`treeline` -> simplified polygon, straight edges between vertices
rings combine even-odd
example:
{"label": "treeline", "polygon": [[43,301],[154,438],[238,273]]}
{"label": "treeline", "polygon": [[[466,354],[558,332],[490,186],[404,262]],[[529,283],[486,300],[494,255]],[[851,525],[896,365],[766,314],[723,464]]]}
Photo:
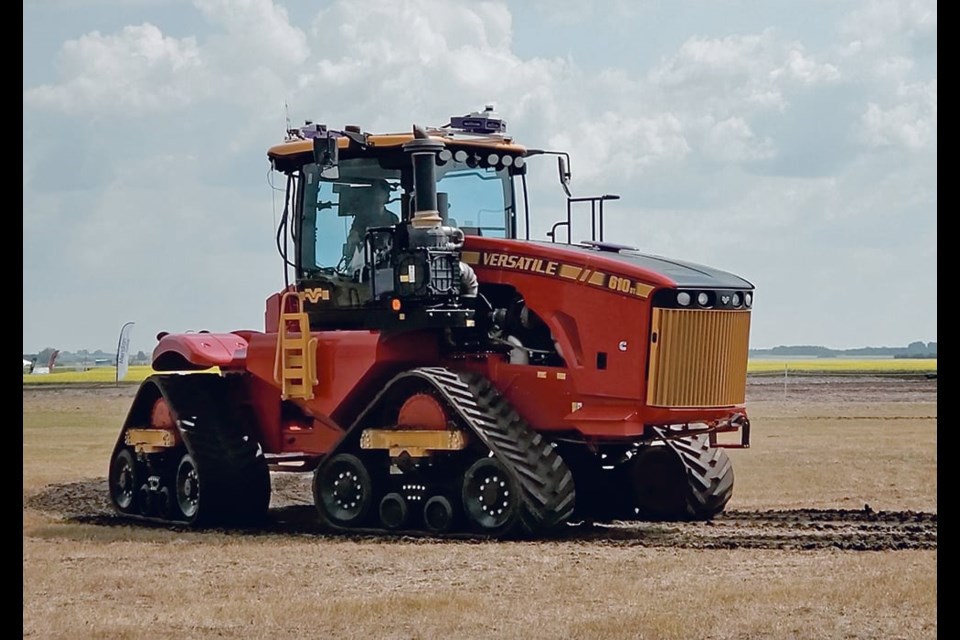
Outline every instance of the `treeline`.
{"label": "treeline", "polygon": [[[48,347],[35,354],[23,354],[24,360],[33,361],[40,365],[46,365],[52,356],[56,365],[68,365],[99,366],[108,365],[115,366],[117,362],[117,353],[98,350],[94,351],[80,350],[76,352],[61,351]],[[150,356],[142,351],[139,351],[135,354],[129,354],[129,365],[150,364]]]}
{"label": "treeline", "polygon": [[779,346],[769,349],[750,349],[749,356],[792,357],[813,357],[828,358],[832,357],[843,358],[868,357],[919,358],[937,358],[937,343],[917,341],[911,343],[905,347],[868,347],[838,350],[820,346],[809,345],[789,346]]}
{"label": "treeline", "polygon": [[[904,347],[867,347],[841,350],[812,345],[780,346],[769,349],[749,349],[750,357],[764,356],[771,357],[795,357],[846,358],[869,357],[918,358],[937,358],[937,342],[925,343],[917,340]],[[116,365],[117,352],[93,351],[82,350],[75,352],[57,352],[55,358],[56,364],[85,365],[89,366],[102,365]],[[24,359],[29,360],[36,358],[35,362],[45,364],[55,350],[51,348],[47,348],[36,354],[23,354]],[[150,356],[141,350],[135,354],[130,354],[129,359],[130,364],[149,364]]]}

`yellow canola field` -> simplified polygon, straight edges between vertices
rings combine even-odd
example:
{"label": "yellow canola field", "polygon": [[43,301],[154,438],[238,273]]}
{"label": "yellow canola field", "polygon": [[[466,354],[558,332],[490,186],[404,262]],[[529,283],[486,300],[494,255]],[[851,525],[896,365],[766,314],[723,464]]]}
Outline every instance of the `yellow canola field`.
{"label": "yellow canola field", "polygon": [[[937,359],[846,359],[820,358],[781,360],[762,358],[748,361],[748,373],[772,373],[784,371],[838,373],[935,373],[937,369]],[[83,371],[63,368],[48,374],[23,374],[23,384],[111,383],[116,381],[116,369],[112,367],[96,367]],[[122,383],[138,383],[154,372],[149,365],[130,366]]]}
{"label": "yellow canola field", "polygon": [[907,358],[899,359],[890,358],[876,359],[811,358],[807,359],[776,360],[772,359],[752,359],[748,361],[748,373],[764,373],[789,371],[808,372],[843,373],[928,373],[937,372],[937,359],[911,359]]}

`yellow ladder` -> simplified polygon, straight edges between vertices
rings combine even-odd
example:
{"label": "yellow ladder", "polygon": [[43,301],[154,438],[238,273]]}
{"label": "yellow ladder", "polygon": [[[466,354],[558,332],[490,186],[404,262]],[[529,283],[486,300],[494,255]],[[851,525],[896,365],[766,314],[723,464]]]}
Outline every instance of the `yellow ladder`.
{"label": "yellow ladder", "polygon": [[[316,364],[317,338],[311,336],[308,316],[303,310],[303,297],[298,291],[287,291],[281,298],[278,336],[274,370],[275,381],[281,386],[282,399],[294,398],[307,400],[314,398],[314,386],[318,383]],[[289,306],[295,310],[289,311]]]}

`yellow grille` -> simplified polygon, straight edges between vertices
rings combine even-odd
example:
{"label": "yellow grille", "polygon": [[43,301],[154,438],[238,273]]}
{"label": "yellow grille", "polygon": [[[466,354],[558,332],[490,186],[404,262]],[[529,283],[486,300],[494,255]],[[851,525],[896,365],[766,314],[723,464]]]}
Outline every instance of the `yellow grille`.
{"label": "yellow grille", "polygon": [[750,320],[750,311],[683,310],[654,308],[652,329],[657,339],[651,343],[647,396],[649,405],[664,407],[720,407],[743,403],[745,399]]}

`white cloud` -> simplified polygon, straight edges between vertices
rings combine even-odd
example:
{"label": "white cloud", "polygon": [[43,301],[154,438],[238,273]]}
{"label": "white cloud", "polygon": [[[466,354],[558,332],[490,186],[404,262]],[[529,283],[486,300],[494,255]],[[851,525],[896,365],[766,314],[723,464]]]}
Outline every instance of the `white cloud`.
{"label": "white cloud", "polygon": [[788,93],[796,89],[794,85],[812,85],[834,82],[840,78],[840,69],[832,63],[819,61],[805,52],[800,43],[780,41],[772,28],[759,34],[737,35],[720,38],[693,37],[684,42],[676,54],[664,59],[649,75],[651,84],[665,92],[668,101],[710,112],[717,117],[769,109],[783,109],[788,103]]}
{"label": "white cloud", "polygon": [[552,25],[581,25],[630,20],[647,13],[656,8],[656,3],[649,0],[595,0],[589,3],[585,3],[580,0],[533,0],[531,4],[546,23]]}
{"label": "white cloud", "polygon": [[902,84],[904,80],[915,68],[915,62],[910,58],[898,55],[877,60],[874,68],[877,78],[882,81],[891,81],[896,85]]}
{"label": "white cloud", "polygon": [[682,87],[703,83],[732,85],[747,84],[751,79],[763,77],[756,70],[771,66],[770,61],[774,38],[771,30],[759,35],[733,36],[718,39],[714,38],[693,37],[685,41],[677,53],[665,59],[651,74],[652,80],[662,87]]}
{"label": "white cloud", "polygon": [[28,106],[57,110],[69,114],[92,113],[125,113],[132,110],[137,114],[181,108],[191,103],[202,90],[203,65],[196,41],[191,37],[179,39],[164,36],[157,26],[146,24],[125,27],[116,35],[103,35],[95,31],[64,43],[59,58],[59,68],[65,79],[60,85],[44,85],[26,89],[23,99]]}
{"label": "white cloud", "polygon": [[914,152],[936,148],[937,136],[937,80],[926,83],[901,86],[898,95],[901,102],[884,107],[872,102],[868,104],[866,110],[861,117],[861,137],[866,144],[875,147],[898,145]]}
{"label": "white cloud", "polygon": [[317,14],[311,30],[322,48],[318,51],[323,58],[355,59],[389,68],[407,64],[428,65],[439,62],[451,53],[474,50],[510,56],[512,14],[500,3],[482,2],[471,6],[437,0],[408,0],[404,2],[391,2],[384,0],[368,0],[362,12],[357,11],[355,3],[339,0]]}
{"label": "white cloud", "polygon": [[[371,130],[409,128],[411,116],[422,118],[421,124],[444,124],[449,116],[483,107],[487,102],[508,105],[512,124],[527,111],[549,108],[548,102],[556,99],[556,83],[568,72],[564,61],[535,58],[523,60],[512,52],[512,19],[505,4],[488,2],[469,4],[425,0],[418,2],[367,2],[360,13],[351,2],[336,2],[316,15],[312,27],[314,56],[298,75],[297,92],[290,98],[300,111],[323,103],[325,121],[332,123],[357,123]],[[316,115],[303,112],[303,118],[318,119]]]}
{"label": "white cloud", "polygon": [[858,47],[871,50],[883,47],[895,47],[931,41],[935,42],[937,29],[937,0],[870,0],[849,15],[841,26],[842,32],[859,43]]}
{"label": "white cloud", "polygon": [[800,47],[789,49],[783,69],[773,70],[772,75],[776,77],[782,74],[806,84],[815,84],[823,82],[832,82],[840,79],[840,72],[835,65],[828,63],[818,63],[806,55]]}
{"label": "white cloud", "polygon": [[772,158],[775,154],[772,141],[768,138],[758,139],[749,126],[742,118],[732,117],[716,123],[709,129],[703,141],[702,148],[704,155],[713,161],[723,164],[729,163],[734,164]]}
{"label": "white cloud", "polygon": [[235,69],[250,65],[257,67],[264,67],[276,65],[300,65],[307,59],[310,53],[304,32],[290,23],[287,11],[270,0],[193,0],[196,6],[210,22],[224,27],[224,33],[212,39],[207,46],[211,49],[212,57],[225,67]]}
{"label": "white cloud", "polygon": [[671,166],[681,161],[690,151],[680,120],[672,114],[664,113],[646,117],[616,112],[605,112],[594,118],[594,128],[589,135],[582,135],[583,129],[577,126],[560,129],[549,137],[549,148],[573,150],[574,161],[577,167],[578,184],[587,185],[593,182],[599,185],[621,184],[635,178],[651,167]]}
{"label": "white cloud", "polygon": [[213,25],[222,27],[223,31],[202,42],[193,37],[177,38],[165,35],[159,27],[150,23],[122,28],[118,33],[107,35],[94,31],[64,43],[59,54],[59,71],[63,79],[59,84],[30,87],[24,93],[25,106],[76,114],[138,118],[148,114],[177,112],[196,104],[242,105],[254,113],[263,111],[263,104],[269,101],[271,109],[279,109],[290,81],[310,54],[304,32],[289,24],[287,12],[268,0],[196,0],[196,6]]}

